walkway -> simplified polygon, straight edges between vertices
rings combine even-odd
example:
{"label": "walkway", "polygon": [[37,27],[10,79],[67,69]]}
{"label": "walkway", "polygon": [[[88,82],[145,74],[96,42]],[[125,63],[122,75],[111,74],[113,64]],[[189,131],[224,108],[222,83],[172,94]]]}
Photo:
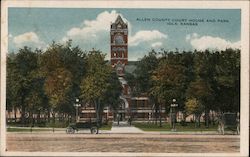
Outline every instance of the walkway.
{"label": "walkway", "polygon": [[119,121],[119,126],[117,122],[113,122],[112,127],[112,129],[108,132],[111,133],[144,133],[144,131],[140,130],[140,129],[133,126],[132,125],[130,126],[127,122],[121,121],[120,123]]}

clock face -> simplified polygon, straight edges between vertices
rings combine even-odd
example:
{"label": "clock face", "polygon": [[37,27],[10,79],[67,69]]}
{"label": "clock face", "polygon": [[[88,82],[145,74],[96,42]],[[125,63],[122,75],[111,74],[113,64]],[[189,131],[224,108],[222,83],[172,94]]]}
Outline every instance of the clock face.
{"label": "clock face", "polygon": [[115,36],[115,44],[124,44],[124,40],[122,35],[119,35]]}

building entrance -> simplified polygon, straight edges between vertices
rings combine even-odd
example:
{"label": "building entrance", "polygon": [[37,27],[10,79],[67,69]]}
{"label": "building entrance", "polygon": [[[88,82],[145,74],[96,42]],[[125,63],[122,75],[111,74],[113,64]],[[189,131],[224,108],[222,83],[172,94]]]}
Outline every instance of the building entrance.
{"label": "building entrance", "polygon": [[114,119],[116,120],[114,121],[126,121],[125,117],[125,113],[118,113],[116,114]]}

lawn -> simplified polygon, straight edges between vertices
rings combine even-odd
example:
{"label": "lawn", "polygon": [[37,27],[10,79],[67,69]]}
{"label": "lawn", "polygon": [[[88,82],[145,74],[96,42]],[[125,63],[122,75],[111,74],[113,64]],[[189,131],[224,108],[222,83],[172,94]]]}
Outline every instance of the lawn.
{"label": "lawn", "polygon": [[[169,123],[163,123],[161,128],[159,125],[159,122],[157,125],[152,123],[133,123],[134,126],[144,131],[171,131],[171,128]],[[187,123],[187,125],[185,126],[180,125],[180,123],[177,123],[176,126],[176,130],[180,132],[185,131],[217,131],[217,125],[210,125],[209,128],[206,128],[204,124],[203,122],[199,128],[195,128],[195,124],[193,123]]]}
{"label": "lawn", "polygon": [[112,126],[112,123],[107,123],[109,124],[104,124],[98,129],[101,130],[111,130]]}
{"label": "lawn", "polygon": [[[7,132],[31,132],[31,128],[23,128],[19,127],[21,128],[7,128]],[[32,132],[35,131],[36,132],[37,131],[41,132],[39,131],[51,131],[52,133],[53,129],[51,128],[47,128],[49,129],[45,128],[47,129],[33,128],[32,127]],[[56,130],[57,129],[53,130],[56,131]]]}
{"label": "lawn", "polygon": [[[8,127],[7,130],[7,132],[31,132],[31,128],[27,127]],[[46,128],[40,127],[42,128],[32,128],[32,132],[35,131],[33,132],[47,131],[51,131],[52,133],[53,129],[51,128]],[[109,124],[103,124],[102,127],[99,128],[99,130],[111,130],[112,126],[112,123],[107,123]],[[58,128],[55,128],[54,131],[58,131]],[[62,128],[59,128],[59,130],[62,130]]]}

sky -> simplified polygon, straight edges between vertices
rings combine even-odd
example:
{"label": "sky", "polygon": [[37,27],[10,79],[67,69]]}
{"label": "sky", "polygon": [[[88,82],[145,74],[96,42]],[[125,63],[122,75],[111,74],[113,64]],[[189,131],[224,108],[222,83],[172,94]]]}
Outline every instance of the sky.
{"label": "sky", "polygon": [[106,58],[109,59],[110,55],[110,24],[120,15],[128,25],[129,39],[128,48],[128,60],[138,60],[153,49],[159,51],[163,49],[168,51],[178,49],[187,51],[196,49],[201,50],[209,49],[212,50],[223,50],[227,48],[240,48],[241,38],[241,13],[240,9],[150,9],[100,8],[9,8],[8,15],[9,52],[16,52],[24,46],[28,46],[34,49],[37,48],[45,50],[53,41],[63,43],[72,38],[73,46],[78,46],[84,50],[89,51],[93,48],[101,51],[107,54]]}

